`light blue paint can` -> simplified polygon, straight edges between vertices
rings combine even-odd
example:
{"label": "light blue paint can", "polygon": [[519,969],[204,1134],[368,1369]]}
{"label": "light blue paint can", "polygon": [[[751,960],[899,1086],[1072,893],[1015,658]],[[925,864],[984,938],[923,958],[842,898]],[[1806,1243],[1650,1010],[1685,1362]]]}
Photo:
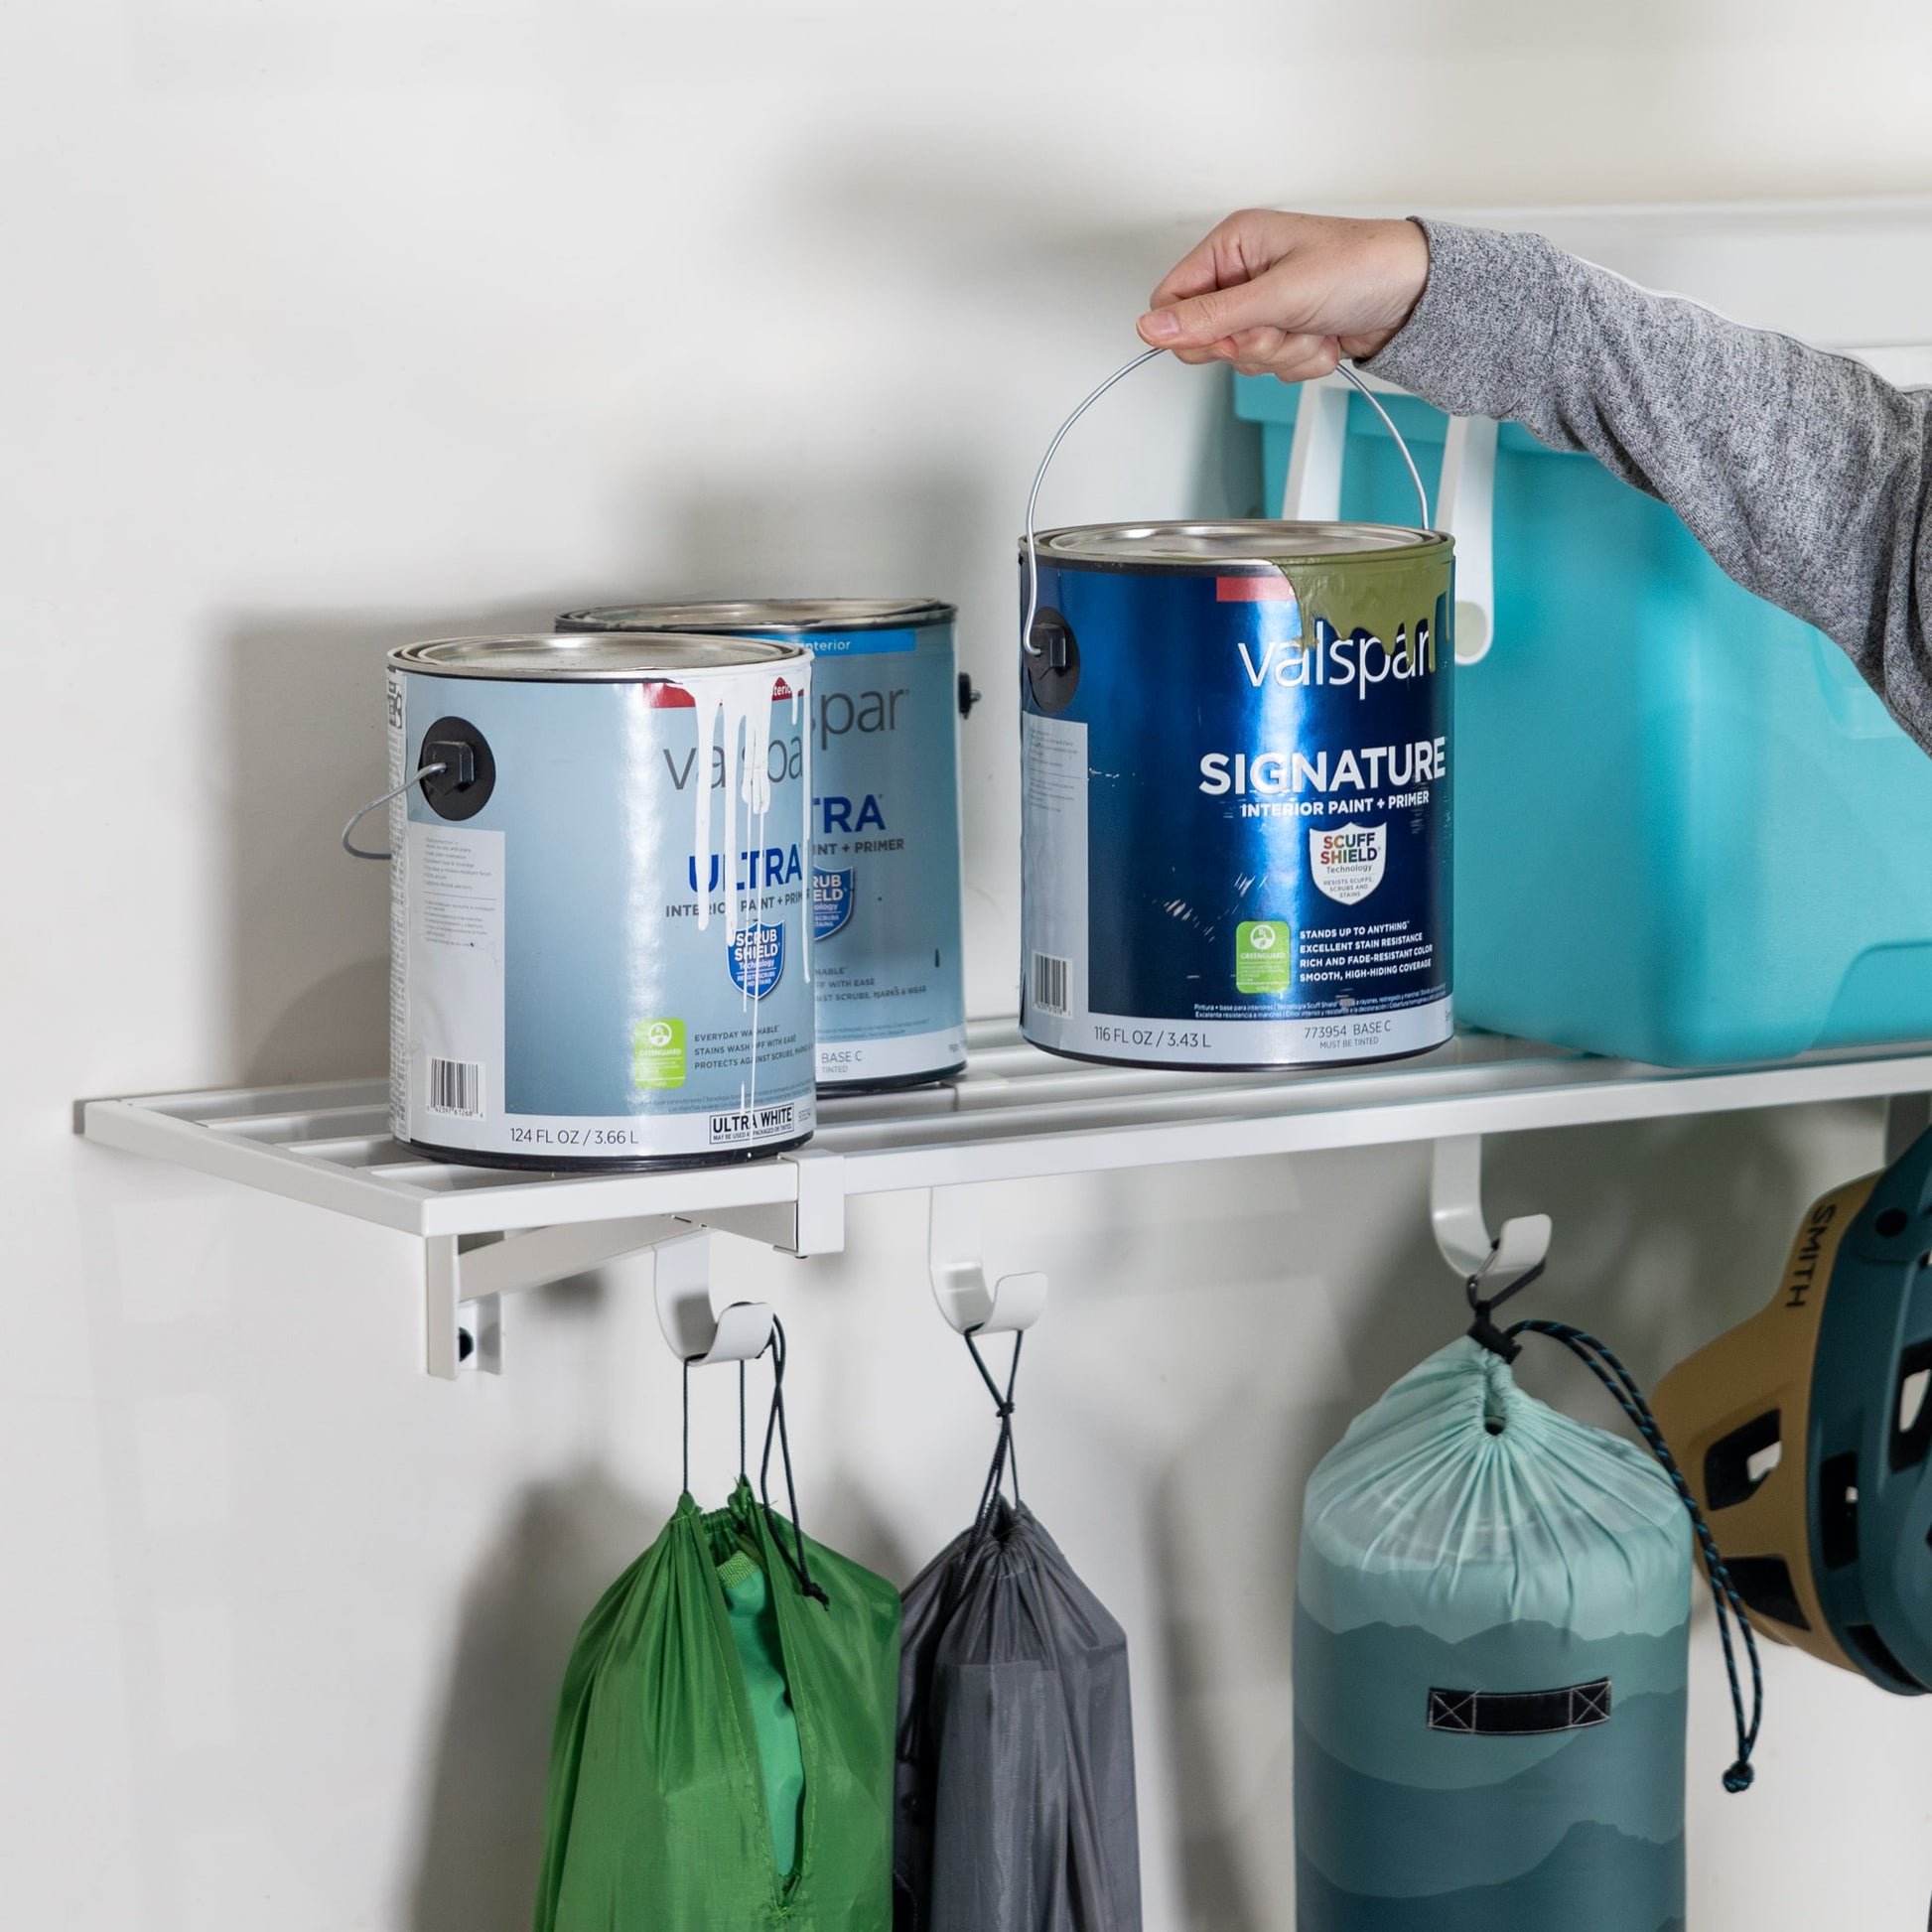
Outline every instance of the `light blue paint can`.
{"label": "light blue paint can", "polygon": [[535,635],[418,642],[390,652],[388,666],[392,868],[391,1107],[394,1138],[425,1153],[467,1163],[547,1170],[683,1166],[758,1158],[800,1145],[814,1128],[809,841],[811,654],[795,644],[688,636]]}
{"label": "light blue paint can", "polygon": [[689,633],[789,640],[809,650],[814,662],[812,708],[811,883],[819,1088],[827,1092],[862,1092],[923,1084],[960,1070],[966,1060],[956,722],[959,701],[952,605],[924,600],[812,599],[686,603],[606,608],[568,614],[558,620],[560,631]]}

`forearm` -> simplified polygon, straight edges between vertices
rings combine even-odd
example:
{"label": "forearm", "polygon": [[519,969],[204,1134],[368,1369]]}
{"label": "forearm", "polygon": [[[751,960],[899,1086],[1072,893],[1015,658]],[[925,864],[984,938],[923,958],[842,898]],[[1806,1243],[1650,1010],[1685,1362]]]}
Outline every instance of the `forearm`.
{"label": "forearm", "polygon": [[1538,238],[1430,222],[1429,285],[1408,324],[1366,367],[1449,411],[1518,420],[1552,448],[1588,451],[1620,478],[1668,501],[1724,570],[1746,588],[1817,625],[1840,644],[1919,744],[1932,750],[1932,541],[1925,512],[1929,428],[1926,396],[1900,392],[1860,364],[1767,333],[1743,328],[1682,299],[1654,296]]}

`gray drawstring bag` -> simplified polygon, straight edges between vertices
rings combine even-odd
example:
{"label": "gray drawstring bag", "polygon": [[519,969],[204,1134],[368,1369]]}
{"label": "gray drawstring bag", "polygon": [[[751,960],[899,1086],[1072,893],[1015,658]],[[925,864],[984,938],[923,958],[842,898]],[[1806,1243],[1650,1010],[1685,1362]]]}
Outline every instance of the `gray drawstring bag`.
{"label": "gray drawstring bag", "polygon": [[922,1572],[904,1593],[896,1794],[895,1932],[1139,1932],[1141,1917],[1136,1801],[1126,1636],[1026,1506],[1000,1489],[1013,1464],[1011,1376],[1004,1397],[973,1346],[973,1357],[1000,1410],[999,1445],[974,1523]]}

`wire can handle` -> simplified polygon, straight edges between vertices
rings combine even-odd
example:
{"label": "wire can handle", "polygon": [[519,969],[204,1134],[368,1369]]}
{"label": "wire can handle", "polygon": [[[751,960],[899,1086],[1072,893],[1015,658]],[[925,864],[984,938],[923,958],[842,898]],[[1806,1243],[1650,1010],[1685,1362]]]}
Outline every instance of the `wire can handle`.
{"label": "wire can handle", "polygon": [[353,833],[363,818],[394,800],[427,777],[448,770],[448,765],[441,760],[424,764],[411,776],[359,809],[349,818],[342,833],[342,846],[348,855],[359,859],[380,862],[390,862],[393,853],[368,850],[353,844]]}
{"label": "wire can handle", "polygon": [[[1046,472],[1066,435],[1084,413],[1120,380],[1168,350],[1156,348],[1142,351],[1109,375],[1071,411],[1051,439],[1036,471],[1028,499],[1025,522],[1027,577],[1027,601],[1021,638],[1024,652],[1032,657],[1045,654],[1033,638],[1038,611],[1038,586],[1035,513],[1038,496]],[[1367,400],[1390,433],[1404,461],[1417,494],[1423,530],[1432,527],[1428,497],[1409,447],[1383,405],[1355,370],[1344,360],[1335,369]]]}

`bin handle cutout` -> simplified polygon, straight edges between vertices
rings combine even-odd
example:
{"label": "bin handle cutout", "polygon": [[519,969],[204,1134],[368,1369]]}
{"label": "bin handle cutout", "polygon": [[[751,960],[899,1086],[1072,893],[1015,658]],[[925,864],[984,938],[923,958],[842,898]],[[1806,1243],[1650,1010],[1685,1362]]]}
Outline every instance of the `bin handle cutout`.
{"label": "bin handle cutout", "polygon": [[1452,416],[1448,427],[1438,498],[1441,527],[1454,540],[1454,658],[1459,666],[1479,662],[1492,647],[1494,621],[1493,510],[1498,424],[1494,418]]}

